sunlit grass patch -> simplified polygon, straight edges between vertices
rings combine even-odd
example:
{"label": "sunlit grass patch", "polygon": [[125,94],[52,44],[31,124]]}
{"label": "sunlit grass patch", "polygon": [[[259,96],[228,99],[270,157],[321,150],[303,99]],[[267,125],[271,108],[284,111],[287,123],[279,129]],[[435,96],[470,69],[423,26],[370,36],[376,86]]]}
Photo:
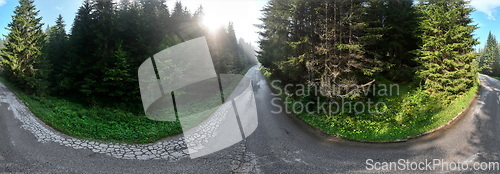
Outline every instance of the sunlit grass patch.
{"label": "sunlit grass patch", "polygon": [[[456,98],[451,104],[447,104],[440,99],[432,96],[414,84],[399,84],[398,92],[390,95],[380,96],[373,96],[369,98],[375,103],[382,102],[386,106],[377,108],[372,107],[370,112],[357,112],[347,111],[333,114],[317,113],[294,112],[294,114],[312,126],[317,128],[328,134],[339,136],[354,140],[383,141],[402,139],[421,134],[434,129],[448,122],[467,107],[475,95],[478,90],[477,86],[470,89],[464,94]],[[294,108],[293,103],[308,103],[311,99],[307,97],[292,97],[283,94],[281,97],[283,101],[288,101],[287,108]],[[377,77],[377,84],[394,84],[394,83],[382,77]],[[266,69],[262,69],[263,74],[271,75]],[[352,104],[357,101],[351,101]]]}

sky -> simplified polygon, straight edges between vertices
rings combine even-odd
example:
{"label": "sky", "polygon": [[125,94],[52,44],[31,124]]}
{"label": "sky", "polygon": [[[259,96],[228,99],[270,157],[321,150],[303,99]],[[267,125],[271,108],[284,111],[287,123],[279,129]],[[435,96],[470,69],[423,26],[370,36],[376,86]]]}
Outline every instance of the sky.
{"label": "sky", "polygon": [[[267,4],[267,0],[181,0],[184,6],[187,6],[192,14],[202,4],[210,25],[219,24],[226,24],[231,20],[234,24],[237,37],[243,38],[248,42],[252,42],[255,47],[258,40],[257,28],[253,25],[260,23],[259,18],[262,16],[260,10]],[[470,15],[479,27],[474,33],[476,38],[482,43],[475,48],[483,48],[490,30],[493,35],[500,37],[500,0],[471,0],[471,5],[477,10]],[[75,15],[83,0],[35,0],[35,4],[40,13],[39,15],[43,17],[42,22],[49,25],[54,25],[58,15],[61,14],[67,24],[66,29],[69,33]],[[18,0],[0,0],[0,36],[9,34],[5,27],[12,21],[11,17],[15,8],[18,4]],[[171,10],[177,0],[167,0],[167,4]]]}
{"label": "sky", "polygon": [[476,24],[480,27],[474,33],[476,38],[479,38],[480,44],[475,47],[478,48],[484,48],[489,32],[490,32],[497,37],[498,42],[500,38],[500,0],[471,0],[471,4],[476,10],[471,16]]}

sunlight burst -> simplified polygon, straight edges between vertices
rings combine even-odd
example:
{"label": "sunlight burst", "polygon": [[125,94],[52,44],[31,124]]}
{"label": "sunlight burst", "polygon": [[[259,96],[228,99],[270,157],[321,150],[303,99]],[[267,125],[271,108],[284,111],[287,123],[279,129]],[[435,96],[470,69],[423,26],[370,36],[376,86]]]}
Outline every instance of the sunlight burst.
{"label": "sunlight burst", "polygon": [[221,20],[221,17],[214,15],[205,15],[203,19],[203,24],[208,30],[213,32],[221,28],[225,25],[223,20]]}

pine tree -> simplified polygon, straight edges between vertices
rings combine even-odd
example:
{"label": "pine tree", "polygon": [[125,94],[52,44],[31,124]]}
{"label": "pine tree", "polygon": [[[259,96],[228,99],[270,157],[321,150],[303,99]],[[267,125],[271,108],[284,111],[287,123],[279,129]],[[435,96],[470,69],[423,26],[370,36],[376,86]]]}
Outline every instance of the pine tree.
{"label": "pine tree", "polygon": [[36,8],[33,0],[20,0],[18,5],[15,9],[14,14],[12,17],[12,22],[8,24],[8,30],[11,32],[6,36],[7,40],[5,47],[2,50],[2,58],[1,63],[8,78],[24,88],[26,92],[31,92],[44,93],[47,86],[46,80],[47,76],[46,63],[42,56],[42,51],[45,39],[42,29],[41,17],[37,17],[39,12]]}
{"label": "pine tree", "polygon": [[271,0],[264,8],[262,11],[263,14],[263,18],[261,18],[262,24],[257,26],[263,30],[258,34],[262,37],[259,42],[260,46],[260,50],[258,53],[258,58],[261,63],[265,67],[269,68],[273,76],[282,79],[285,83],[289,83],[289,79],[286,74],[282,73],[278,68],[280,62],[284,61],[290,52],[290,46],[286,43],[290,41],[291,30],[290,23],[289,19],[291,18],[290,7],[289,1],[283,0]]}
{"label": "pine tree", "polygon": [[140,17],[142,18],[141,27],[143,31],[142,36],[144,39],[146,45],[145,49],[147,50],[148,56],[150,56],[160,51],[165,48],[160,48],[161,43],[165,38],[166,34],[172,31],[172,27],[176,25],[168,25],[171,21],[170,17],[170,13],[165,3],[165,0],[141,0],[142,9]]}
{"label": "pine tree", "polygon": [[95,96],[105,97],[108,91],[105,87],[103,87],[102,81],[104,77],[104,72],[112,62],[116,44],[116,32],[114,4],[113,1],[105,0],[93,0],[92,11],[91,15],[92,19],[92,25],[93,27],[90,34],[95,47],[90,53],[90,57],[85,57],[87,60],[84,65],[87,69],[84,71],[82,83],[78,91],[87,96],[97,97]]}
{"label": "pine tree", "polygon": [[141,15],[143,10],[141,4],[136,1],[131,2],[128,0],[122,0],[116,18],[117,37],[123,41],[123,50],[127,51],[129,55],[131,60],[129,61],[133,66],[130,68],[136,68],[136,65],[139,65],[145,60],[151,56],[151,49],[145,48],[152,44],[147,42],[149,35],[145,26],[146,25]]}
{"label": "pine tree", "polygon": [[418,14],[413,6],[413,0],[367,0],[367,12],[364,20],[367,24],[367,33],[364,38],[366,52],[368,57],[383,61],[384,75],[388,78],[395,81],[405,82],[412,81],[415,74],[413,69],[418,65],[414,60],[416,56],[413,51],[417,49],[420,43],[417,36],[418,22]]}
{"label": "pine tree", "polygon": [[319,44],[319,38],[315,31],[316,21],[319,19],[315,10],[320,7],[320,3],[316,1],[295,1],[290,3],[290,7],[291,17],[289,22],[290,24],[290,30],[292,34],[288,42],[286,42],[290,50],[287,54],[286,60],[278,63],[278,67],[283,74],[287,74],[290,82],[297,83],[305,83],[312,80],[313,76],[306,67],[306,63],[315,56],[314,47]]}
{"label": "pine tree", "polygon": [[[315,1],[292,1],[272,0],[264,9],[263,25],[259,26],[265,31],[259,32],[261,36],[259,58],[263,65],[271,70],[273,76],[287,83],[307,83],[319,86],[329,98],[346,97],[355,98],[360,97],[358,87],[371,84],[372,80],[368,77],[379,71],[380,67],[376,59],[367,55],[368,35],[375,36],[375,34],[368,32],[366,13],[368,14],[366,0]],[[338,89],[337,87],[344,88],[334,92],[328,89]],[[338,91],[343,91],[342,95]]]}
{"label": "pine tree", "polygon": [[52,69],[51,74],[51,83],[58,88],[58,84],[66,75],[62,73],[66,61],[67,63],[67,51],[68,37],[66,33],[65,26],[66,26],[64,22],[63,18],[60,14],[56,21],[56,25],[51,27],[50,28],[48,34],[48,42],[45,48],[44,55],[45,58],[50,61],[51,69]]}
{"label": "pine tree", "polygon": [[383,41],[388,49],[388,53],[391,62],[395,62],[396,66],[402,66],[406,65],[410,67],[415,67],[416,63],[414,60],[415,56],[412,52],[418,48],[420,41],[418,37],[418,14],[413,6],[413,0],[399,0],[401,1],[387,0],[387,13],[386,11],[387,18],[385,24],[388,29],[385,33]]}
{"label": "pine tree", "polygon": [[448,100],[452,100],[465,92],[475,84],[476,72],[473,63],[475,56],[473,46],[478,44],[477,39],[473,38],[473,33],[477,26],[472,24],[472,20],[469,16],[472,10],[465,1],[461,0],[452,1],[446,0],[425,0],[418,5],[423,16],[420,25],[422,32],[422,37],[423,44],[418,51],[419,55],[418,60],[422,65],[419,71],[419,76],[424,80],[425,88],[431,94]]}
{"label": "pine tree", "polygon": [[365,9],[361,0],[343,0],[341,1],[324,2],[322,6],[318,12],[320,16],[316,32],[320,37],[320,42],[315,51],[318,56],[308,62],[308,68],[317,74],[313,84],[319,86],[323,94],[332,99],[343,98],[348,98],[353,99],[361,97],[359,88],[365,86],[372,84],[374,81],[369,78],[374,72],[378,71],[372,59],[366,56],[366,43],[362,40],[366,35],[366,24],[364,20]]}
{"label": "pine tree", "polygon": [[79,92],[80,87],[83,83],[82,79],[84,79],[86,73],[90,67],[89,65],[95,61],[92,54],[96,48],[96,43],[92,40],[95,38],[94,31],[95,25],[93,21],[92,13],[93,9],[93,2],[89,0],[85,0],[82,5],[78,10],[74,20],[72,29],[71,30],[71,36],[69,39],[69,50],[68,59],[63,66],[62,74],[66,74],[59,84],[60,92],[70,92],[75,93]]}
{"label": "pine tree", "polygon": [[227,61],[231,62],[228,68],[229,69],[234,73],[238,73],[242,69],[238,51],[238,46],[236,37],[233,23],[231,21],[228,25],[227,30],[227,45],[225,49],[227,49],[225,51],[227,55]]}
{"label": "pine tree", "polygon": [[178,2],[176,2],[172,13],[171,16],[172,23],[171,24],[173,28],[172,29],[173,33],[175,33],[181,40],[186,41],[194,38],[193,32],[192,34],[191,27],[194,25],[191,22],[192,17],[186,7],[185,8],[179,0]]}
{"label": "pine tree", "polygon": [[199,23],[203,22],[203,17],[205,16],[204,9],[202,5],[200,5],[197,9],[193,15],[193,21]]}
{"label": "pine tree", "polygon": [[137,84],[137,80],[133,78],[134,71],[129,70],[130,64],[128,56],[126,51],[122,47],[122,43],[118,43],[114,52],[111,65],[104,69],[104,77],[102,81],[102,87],[103,92],[107,93],[110,97],[118,98],[123,101],[130,101],[131,99],[140,95],[133,87]]}
{"label": "pine tree", "polygon": [[488,36],[487,42],[485,47],[479,59],[480,59],[479,66],[481,74],[482,73],[488,75],[495,76],[499,76],[500,74],[499,66],[500,64],[500,58],[498,44],[496,40],[495,36],[493,36],[491,32],[490,32]]}
{"label": "pine tree", "polygon": [[93,31],[95,34],[94,41],[97,45],[96,50],[93,50],[94,56],[98,62],[97,68],[101,69],[108,61],[112,57],[115,44],[117,41],[115,40],[116,32],[115,18],[114,9],[115,4],[111,1],[107,0],[95,0],[93,8],[95,10],[92,14],[93,20],[95,27]]}

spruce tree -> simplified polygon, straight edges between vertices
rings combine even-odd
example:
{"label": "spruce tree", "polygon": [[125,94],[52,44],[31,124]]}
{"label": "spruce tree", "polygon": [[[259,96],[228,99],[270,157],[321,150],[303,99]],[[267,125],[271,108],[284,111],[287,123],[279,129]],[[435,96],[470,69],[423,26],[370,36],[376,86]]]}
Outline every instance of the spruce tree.
{"label": "spruce tree", "polygon": [[44,56],[50,63],[52,71],[50,75],[51,83],[56,87],[58,87],[58,84],[66,75],[62,73],[64,64],[67,60],[68,37],[66,33],[65,26],[66,26],[64,22],[63,18],[60,14],[56,21],[56,25],[51,27],[48,32],[48,42],[45,48]]}
{"label": "spruce tree", "polygon": [[366,43],[364,39],[367,35],[367,25],[363,14],[366,14],[366,9],[363,4],[363,0],[338,0],[340,1],[324,2],[318,12],[320,16],[316,32],[320,37],[320,43],[316,48],[315,52],[318,56],[308,62],[308,69],[317,73],[314,84],[321,87],[322,94],[334,99],[343,98],[353,99],[362,97],[359,88],[363,86],[369,85],[374,82],[369,76],[378,71],[378,67],[373,59],[366,56]]}
{"label": "spruce tree", "polygon": [[364,41],[366,45],[366,55],[375,59],[383,61],[384,72],[383,75],[392,80],[402,82],[407,82],[412,81],[415,74],[413,69],[418,65],[414,60],[416,56],[413,51],[417,49],[420,43],[417,36],[418,20],[418,15],[413,5],[413,0],[401,0],[397,1],[393,0],[367,0],[367,12],[364,20],[368,24]]}
{"label": "spruce tree", "polygon": [[140,2],[142,6],[141,17],[142,18],[141,29],[144,33],[140,33],[144,39],[146,45],[145,49],[149,57],[150,56],[160,51],[165,48],[159,48],[166,34],[172,30],[171,28],[178,25],[168,25],[170,22],[170,13],[165,3],[165,0],[141,0]]}
{"label": "spruce tree", "polygon": [[38,16],[39,10],[36,9],[33,0],[20,0],[18,5],[15,9],[14,14],[12,17],[12,22],[8,24],[8,30],[11,32],[6,36],[7,40],[5,47],[2,50],[2,56],[1,63],[8,78],[22,87],[27,92],[33,93],[31,92],[43,93],[47,85],[45,81],[47,74],[46,63],[42,57],[42,50],[44,45],[45,39],[42,29],[43,24],[40,22],[42,18]]}
{"label": "spruce tree", "polygon": [[110,97],[114,97],[122,101],[129,101],[140,95],[136,89],[134,88],[138,81],[133,77],[135,70],[133,71],[130,70],[130,65],[129,58],[126,51],[123,50],[121,41],[117,45],[111,58],[113,60],[109,66],[104,69],[104,72],[101,89],[104,92]]}
{"label": "spruce tree", "polygon": [[[259,26],[262,30],[261,35],[259,58],[263,66],[269,68],[273,76],[287,83],[306,83],[320,86],[324,93],[330,98],[346,97],[353,98],[361,97],[357,91],[360,86],[372,84],[373,80],[368,77],[381,70],[380,61],[373,56],[367,54],[368,48],[375,52],[368,45],[379,45],[382,33],[372,32],[377,28],[368,25],[367,13],[372,12],[367,9],[367,0],[310,1],[297,1],[271,0],[263,10],[264,17],[262,18],[263,24]],[[341,88],[342,93],[328,89],[337,89]]]}
{"label": "spruce tree", "polygon": [[148,33],[145,26],[146,25],[141,14],[143,10],[140,3],[136,1],[131,2],[128,0],[122,0],[120,4],[119,11],[115,14],[117,14],[116,20],[117,36],[119,38],[123,41],[123,49],[127,51],[130,57],[131,68],[136,68],[136,65],[140,65],[143,61],[150,57],[152,53],[148,51],[145,47],[150,44],[146,41],[147,35],[144,34]]}
{"label": "spruce tree", "polygon": [[228,44],[225,51],[227,55],[229,61],[231,62],[228,68],[229,69],[233,72],[231,73],[238,73],[242,69],[239,57],[237,40],[236,37],[233,23],[231,21],[228,25],[227,30],[227,41],[226,43]]}
{"label": "spruce tree", "polygon": [[69,92],[76,93],[79,89],[82,84],[82,79],[84,79],[86,72],[89,68],[89,63],[95,62],[92,58],[92,54],[96,47],[96,43],[94,43],[93,38],[95,38],[94,31],[95,25],[93,21],[92,13],[93,9],[93,3],[89,0],[85,0],[80,8],[79,8],[75,17],[71,31],[71,36],[69,39],[69,49],[68,60],[64,63],[62,72],[66,75],[59,83],[60,92]]}
{"label": "spruce tree", "polygon": [[499,76],[500,70],[499,71],[500,58],[498,44],[495,37],[493,36],[491,32],[490,32],[488,36],[487,42],[485,47],[479,59],[479,64],[480,72],[487,75],[494,76]]}
{"label": "spruce tree", "polygon": [[105,72],[113,62],[114,51],[117,44],[115,18],[115,13],[114,9],[115,5],[114,1],[104,0],[93,0],[92,13],[91,12],[92,20],[92,25],[93,27],[90,34],[92,41],[95,45],[95,47],[90,53],[90,57],[85,57],[86,61],[84,66],[86,69],[83,74],[84,78],[78,91],[87,96],[96,97],[105,97],[109,94],[108,90],[103,84],[103,80],[105,77]]}
{"label": "spruce tree", "polygon": [[265,67],[269,68],[273,76],[279,78],[285,82],[285,83],[289,83],[289,78],[286,78],[287,75],[283,73],[278,70],[279,62],[286,60],[291,49],[287,43],[290,39],[291,31],[289,19],[291,19],[290,6],[289,1],[283,0],[271,0],[264,8],[262,11],[263,15],[263,18],[261,18],[262,24],[257,26],[263,30],[258,34],[262,37],[259,42],[260,46],[260,50],[258,53],[258,58],[261,63]]}
{"label": "spruce tree", "polygon": [[178,2],[176,2],[172,12],[171,15],[171,22],[172,32],[176,34],[181,40],[186,41],[192,39],[193,37],[189,27],[191,27],[192,26],[190,22],[192,17],[186,7],[185,8],[179,0]]}
{"label": "spruce tree", "polygon": [[471,87],[473,86],[477,75],[473,62],[475,57],[473,46],[479,43],[477,39],[473,38],[473,33],[477,26],[470,24],[474,21],[469,17],[473,10],[468,5],[465,1],[461,0],[452,1],[446,0],[427,0],[420,2],[419,7],[422,14],[422,19],[420,26],[422,33],[421,37],[423,44],[418,51],[419,55],[418,60],[422,65],[418,73],[420,77],[424,80],[425,88],[430,93],[436,96],[443,97],[443,99],[451,100],[467,91]]}
{"label": "spruce tree", "polygon": [[288,75],[288,79],[293,83],[306,83],[306,81],[312,81],[314,74],[307,70],[306,63],[315,56],[314,48],[319,44],[319,36],[315,32],[315,28],[318,17],[316,9],[320,7],[321,3],[317,1],[294,1],[290,3],[290,9],[291,15],[289,23],[290,23],[289,27],[292,34],[288,42],[286,42],[290,50],[287,54],[286,60],[279,63],[279,68],[282,73]]}

